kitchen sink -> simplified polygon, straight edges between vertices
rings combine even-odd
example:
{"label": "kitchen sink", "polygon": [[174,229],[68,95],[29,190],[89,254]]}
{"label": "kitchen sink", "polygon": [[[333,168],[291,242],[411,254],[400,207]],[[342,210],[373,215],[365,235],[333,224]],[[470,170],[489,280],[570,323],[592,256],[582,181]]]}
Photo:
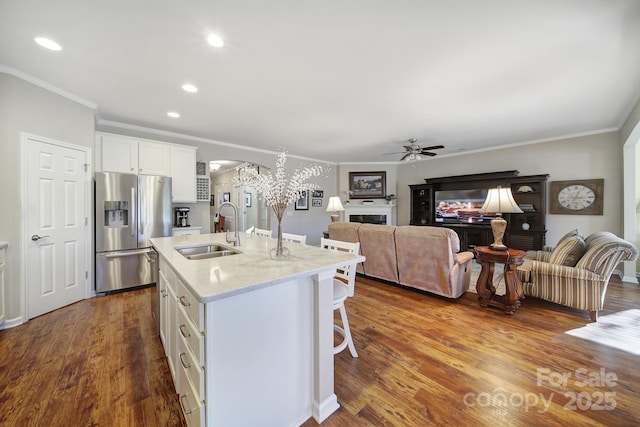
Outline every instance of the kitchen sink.
{"label": "kitchen sink", "polygon": [[241,252],[219,244],[207,244],[203,245],[176,248],[177,251],[186,258],[190,260],[196,260],[220,257],[233,255],[241,253]]}

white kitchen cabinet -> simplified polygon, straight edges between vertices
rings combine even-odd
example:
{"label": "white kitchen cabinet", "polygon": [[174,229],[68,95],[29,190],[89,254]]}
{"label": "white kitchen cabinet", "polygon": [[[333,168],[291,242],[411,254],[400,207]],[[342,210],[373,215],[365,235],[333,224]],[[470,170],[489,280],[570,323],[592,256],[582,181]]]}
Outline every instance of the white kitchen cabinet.
{"label": "white kitchen cabinet", "polygon": [[[168,143],[114,134],[97,132],[96,137],[96,171],[127,173],[145,175],[160,175],[172,177],[172,202],[179,203],[195,203],[197,199],[196,164],[197,147]],[[203,195],[202,201],[209,201],[209,194],[205,199]]]}
{"label": "white kitchen cabinet", "polygon": [[179,228],[173,228],[172,231],[172,235],[175,236],[191,235],[196,234],[201,234],[201,231],[202,227],[183,227]]}
{"label": "white kitchen cabinet", "polygon": [[127,173],[147,175],[157,175],[170,176],[171,172],[170,157],[170,144],[124,136],[109,134],[98,134],[97,139],[97,150],[101,157],[101,161],[97,161],[99,171]]}
{"label": "white kitchen cabinet", "polygon": [[132,138],[115,135],[98,135],[97,142],[99,146],[98,151],[101,156],[101,162],[97,162],[100,170],[106,172],[115,172],[137,174],[138,166],[138,142]]}
{"label": "white kitchen cabinet", "polygon": [[138,149],[138,174],[147,175],[155,175],[170,176],[171,172],[170,161],[170,146],[162,143],[147,141],[144,140],[139,142]]}
{"label": "white kitchen cabinet", "polygon": [[4,322],[6,318],[5,295],[5,291],[6,281],[5,277],[6,253],[6,246],[0,242],[0,325]]}
{"label": "white kitchen cabinet", "polygon": [[175,385],[176,379],[175,365],[177,350],[176,343],[176,325],[177,305],[176,298],[177,278],[175,272],[171,269],[163,258],[160,258],[159,265],[159,280],[158,293],[159,291],[160,338],[167,358],[170,371]]}
{"label": "white kitchen cabinet", "polygon": [[196,147],[176,145],[171,145],[171,167],[172,187],[172,203],[196,203]]}
{"label": "white kitchen cabinet", "polygon": [[206,399],[205,380],[205,322],[204,318],[205,308],[204,304],[198,302],[197,298],[190,292],[179,279],[176,293],[177,309],[177,328],[176,339],[177,343],[176,374],[177,378],[176,388],[186,421],[189,426],[205,426],[205,408],[204,403]]}
{"label": "white kitchen cabinet", "polygon": [[176,390],[188,426],[205,426],[205,345],[204,322],[204,305],[197,300],[186,287],[165,259],[160,257],[160,265],[161,289],[166,289],[166,298],[160,298],[165,300],[165,306],[160,312],[161,337]]}

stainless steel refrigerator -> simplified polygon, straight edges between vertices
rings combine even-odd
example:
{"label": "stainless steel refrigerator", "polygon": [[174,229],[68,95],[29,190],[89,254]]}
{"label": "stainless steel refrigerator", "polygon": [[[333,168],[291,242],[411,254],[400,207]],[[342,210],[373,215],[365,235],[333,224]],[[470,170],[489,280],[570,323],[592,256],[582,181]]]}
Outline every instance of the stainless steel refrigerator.
{"label": "stainless steel refrigerator", "polygon": [[150,238],[155,237],[170,236],[172,231],[171,204],[171,178],[163,176],[140,175],[97,172],[95,176],[95,243],[96,247],[95,270],[96,292],[101,293],[150,284],[157,282],[157,254],[151,246]]}

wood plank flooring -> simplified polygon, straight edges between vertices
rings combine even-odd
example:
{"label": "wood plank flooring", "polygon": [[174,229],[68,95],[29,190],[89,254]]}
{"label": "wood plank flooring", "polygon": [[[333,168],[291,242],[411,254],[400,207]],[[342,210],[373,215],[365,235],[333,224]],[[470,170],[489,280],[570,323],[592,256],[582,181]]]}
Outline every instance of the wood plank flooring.
{"label": "wood plank flooring", "polygon": [[[324,422],[323,426],[401,426],[456,425],[527,426],[537,425],[630,426],[640,423],[640,360],[635,356],[562,333],[589,323],[586,313],[528,298],[513,317],[496,309],[479,308],[474,293],[453,301],[358,277],[355,296],[346,303],[359,358],[353,359],[347,350],[336,355],[335,386],[341,408]],[[179,404],[151,315],[151,303],[156,288],[150,287],[82,301],[32,320],[18,327],[0,331],[0,426],[185,426]],[[640,308],[640,288],[613,279],[608,292],[604,315],[630,308]],[[579,386],[576,373],[599,375],[616,374],[615,385],[604,385],[604,378],[592,379],[591,385]],[[564,384],[553,384],[551,380],[563,372],[571,375]],[[598,404],[615,403],[614,410],[596,410]],[[547,375],[538,386],[538,369],[546,369]],[[563,408],[576,396],[576,410]],[[318,425],[312,418],[304,426]]]}
{"label": "wood plank flooring", "polygon": [[167,363],[151,317],[151,299],[155,294],[155,286],[82,301],[36,318],[20,326],[0,331],[0,426],[185,426]]}

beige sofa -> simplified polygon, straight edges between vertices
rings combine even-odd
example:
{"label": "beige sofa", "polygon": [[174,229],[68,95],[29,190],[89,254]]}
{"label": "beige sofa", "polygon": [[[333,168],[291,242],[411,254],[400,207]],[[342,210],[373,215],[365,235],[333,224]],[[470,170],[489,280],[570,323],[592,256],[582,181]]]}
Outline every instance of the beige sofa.
{"label": "beige sofa", "polygon": [[362,255],[366,256],[366,260],[357,272],[366,276],[429,292],[449,298],[458,298],[468,289],[471,275],[471,262],[474,253],[468,251],[460,252],[460,244],[458,236],[453,230],[443,227],[415,226],[393,226],[340,222],[329,224],[329,235],[331,239],[353,242],[360,242]]}

